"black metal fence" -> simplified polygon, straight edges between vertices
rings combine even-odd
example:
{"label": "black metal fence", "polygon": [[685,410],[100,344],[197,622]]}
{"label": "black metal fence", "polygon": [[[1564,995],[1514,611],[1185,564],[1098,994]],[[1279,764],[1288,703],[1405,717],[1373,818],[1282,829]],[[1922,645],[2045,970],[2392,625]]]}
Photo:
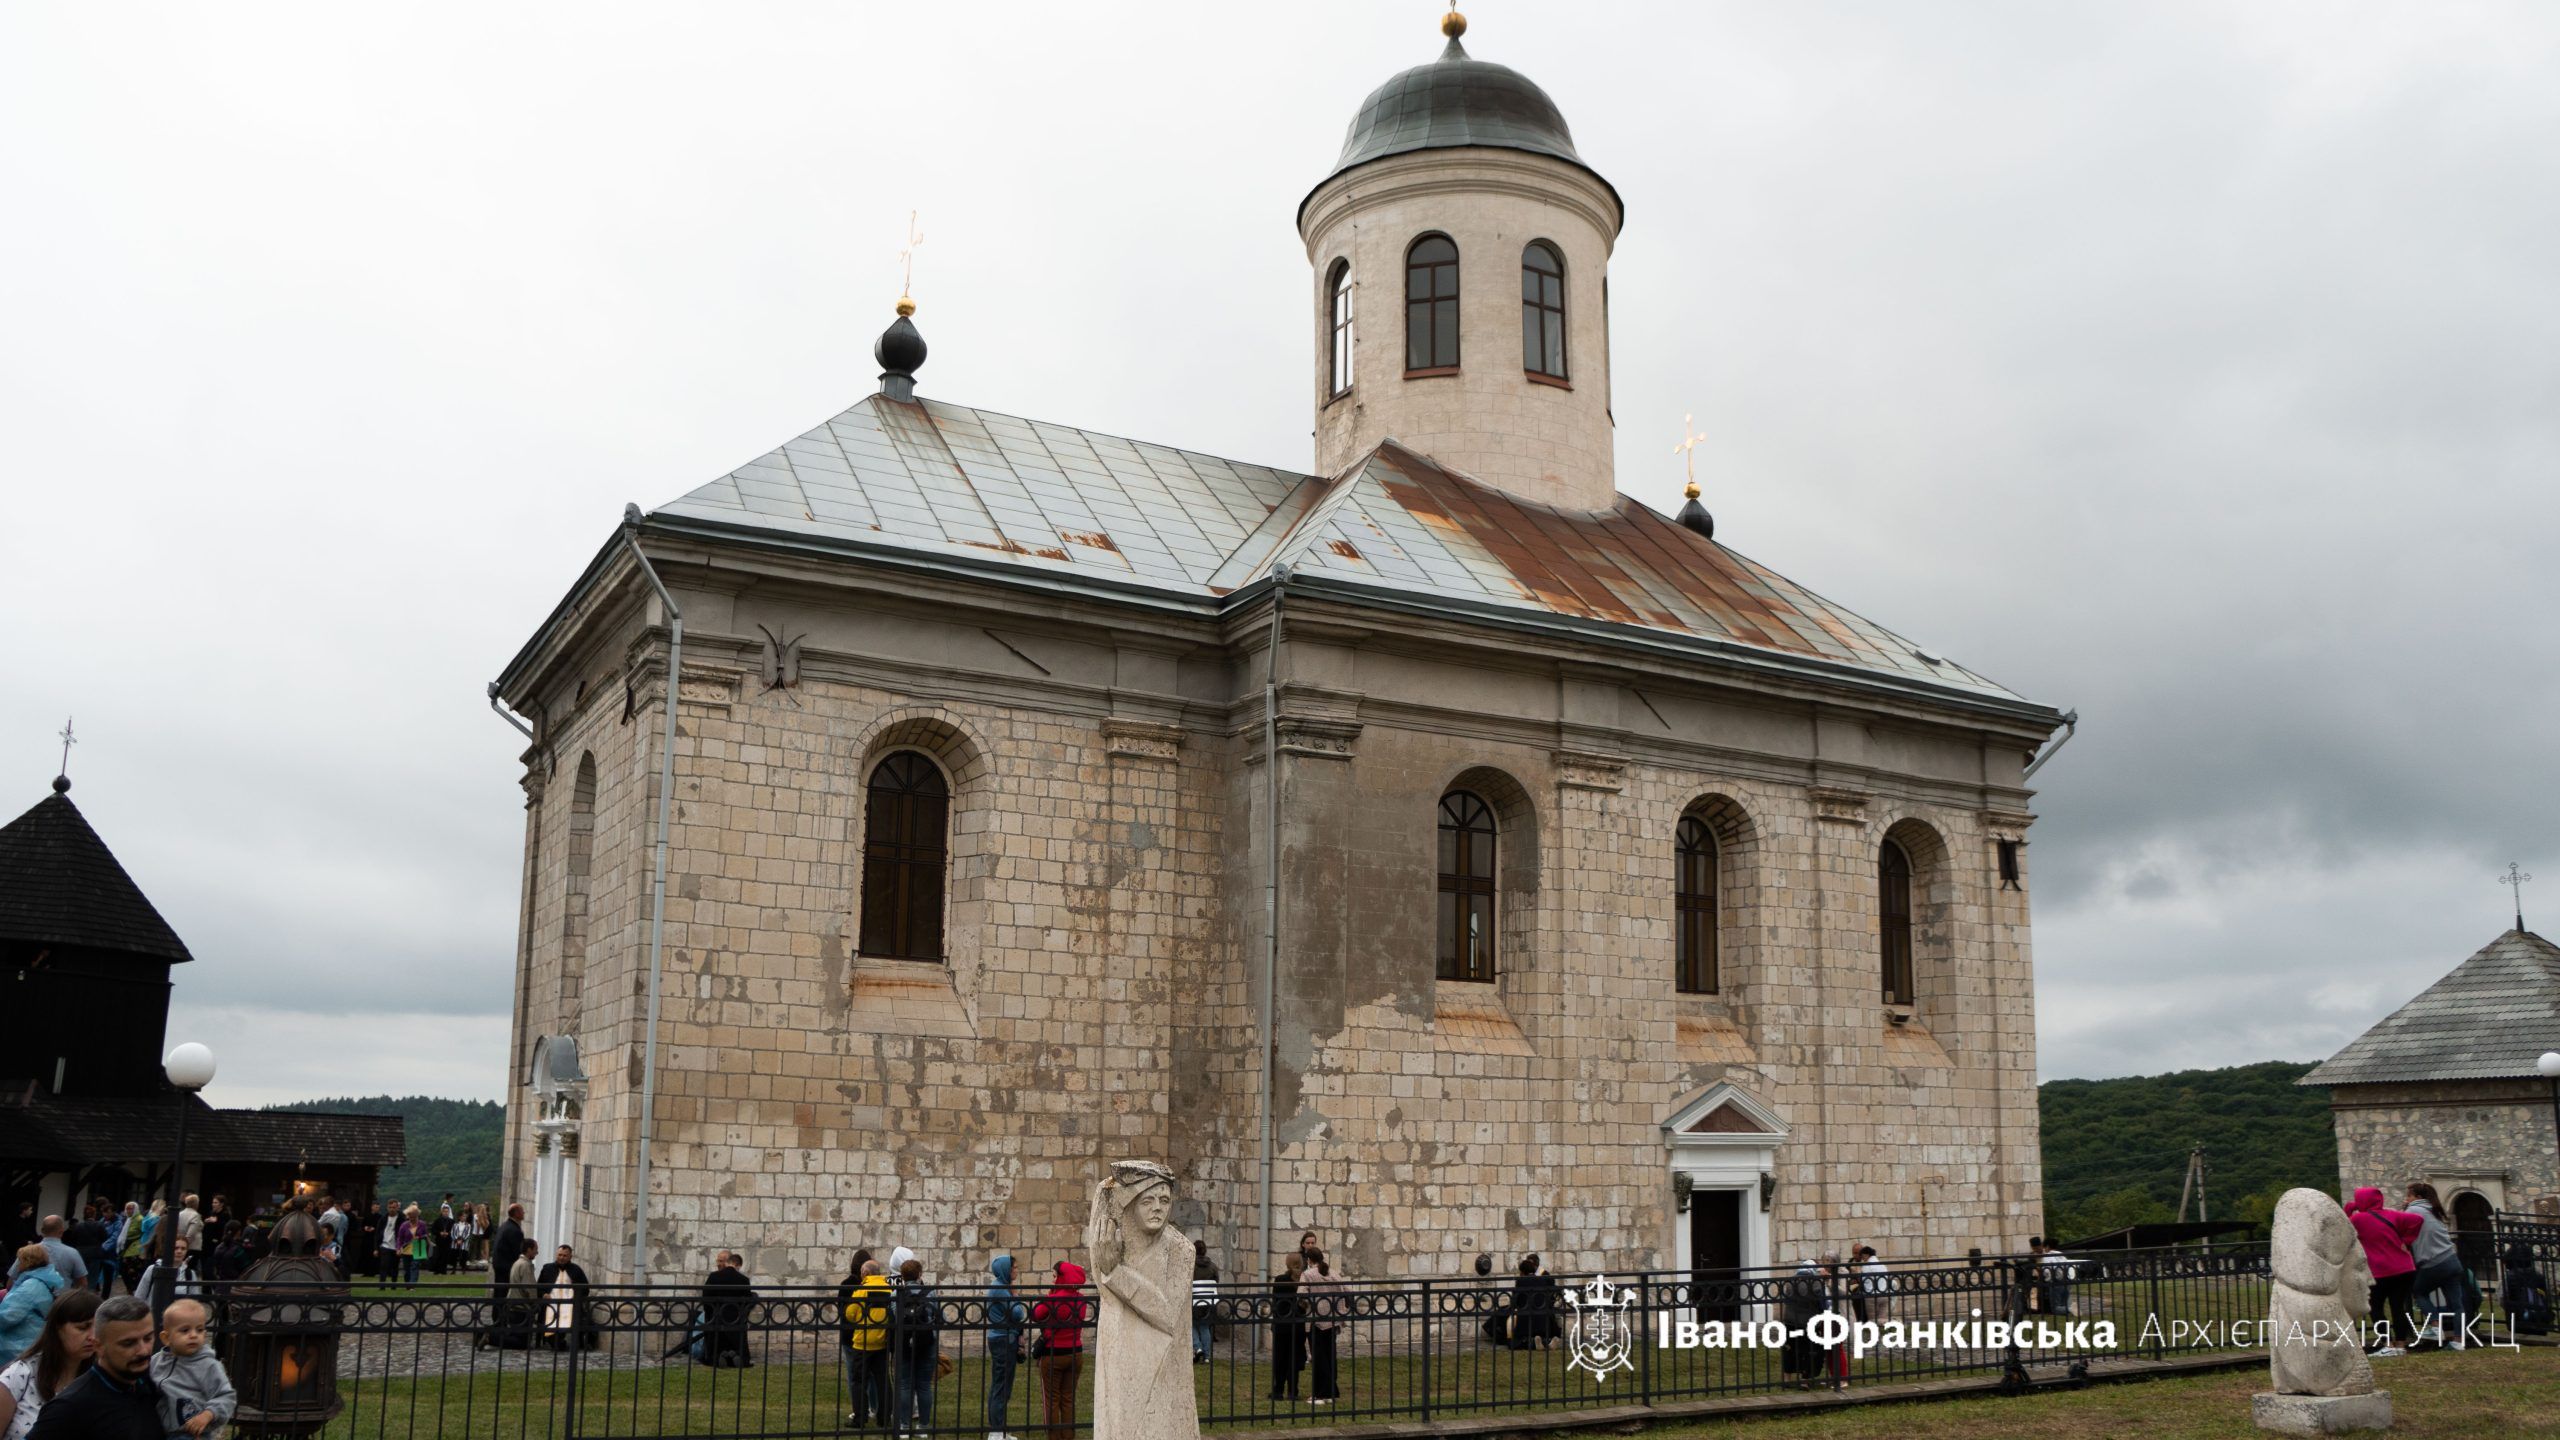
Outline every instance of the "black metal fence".
{"label": "black metal fence", "polygon": [[[1716,1279],[1660,1272],[1525,1288],[1506,1281],[1348,1282],[1321,1292],[1228,1284],[1213,1305],[1196,1307],[1194,1380],[1203,1425],[1252,1429],[1551,1412],[1990,1375],[2026,1382],[2086,1361],[2147,1359],[2237,1346],[2268,1311],[2266,1250],[2120,1252],[2047,1269],[2028,1261],[1898,1264],[1877,1273],[1727,1272]],[[1068,1440],[1090,1427],[1092,1294],[1025,1289],[1001,1303],[976,1286],[935,1286],[928,1305],[857,1306],[850,1326],[834,1290],[761,1287],[750,1299],[593,1288],[581,1302],[453,1290],[289,1293],[210,1285],[219,1344],[275,1414],[338,1407],[319,1433],[331,1437],[766,1437],[820,1437],[874,1430]]]}

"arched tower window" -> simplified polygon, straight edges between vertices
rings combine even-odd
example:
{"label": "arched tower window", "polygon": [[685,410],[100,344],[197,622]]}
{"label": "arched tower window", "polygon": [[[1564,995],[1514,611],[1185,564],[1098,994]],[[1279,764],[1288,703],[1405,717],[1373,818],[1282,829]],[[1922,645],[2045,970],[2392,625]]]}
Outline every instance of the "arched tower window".
{"label": "arched tower window", "polygon": [[1720,961],[1718,945],[1718,848],[1712,832],[1698,816],[1684,816],[1677,827],[1676,926],[1676,988],[1679,993],[1716,994],[1720,986]]}
{"label": "arched tower window", "polygon": [[1533,241],[1525,247],[1522,258],[1522,289],[1524,369],[1531,374],[1563,379],[1567,377],[1563,265],[1559,254],[1545,241]]}
{"label": "arched tower window", "polygon": [[1438,831],[1438,977],[1444,980],[1492,982],[1495,978],[1497,916],[1496,855],[1497,836],[1494,812],[1478,795],[1462,790],[1449,792],[1440,801]]}
{"label": "arched tower window", "polygon": [[1349,391],[1353,384],[1353,294],[1349,261],[1345,259],[1335,262],[1328,279],[1329,371],[1328,396],[1338,396]]}
{"label": "arched tower window", "polygon": [[1908,1005],[1914,1003],[1912,905],[1912,863],[1901,845],[1889,839],[1881,843],[1879,861],[1880,956],[1883,1000],[1889,1004]]}
{"label": "arched tower window", "polygon": [[903,749],[889,754],[872,770],[867,789],[859,950],[867,956],[924,961],[943,959],[943,911],[949,860],[948,840],[949,787],[940,770],[922,753]]}
{"label": "arched tower window", "polygon": [[1459,366],[1458,249],[1446,235],[1431,234],[1414,241],[1407,254],[1407,372],[1453,370]]}

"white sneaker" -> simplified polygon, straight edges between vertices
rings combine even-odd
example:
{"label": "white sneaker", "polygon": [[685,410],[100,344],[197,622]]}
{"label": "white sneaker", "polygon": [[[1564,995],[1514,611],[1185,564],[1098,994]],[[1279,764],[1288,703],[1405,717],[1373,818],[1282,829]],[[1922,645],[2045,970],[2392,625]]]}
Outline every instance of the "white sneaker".
{"label": "white sneaker", "polygon": [[2403,1348],[2396,1346],[2391,1346],[2371,1353],[2370,1359],[2398,1358],[2405,1356],[2407,1352]]}

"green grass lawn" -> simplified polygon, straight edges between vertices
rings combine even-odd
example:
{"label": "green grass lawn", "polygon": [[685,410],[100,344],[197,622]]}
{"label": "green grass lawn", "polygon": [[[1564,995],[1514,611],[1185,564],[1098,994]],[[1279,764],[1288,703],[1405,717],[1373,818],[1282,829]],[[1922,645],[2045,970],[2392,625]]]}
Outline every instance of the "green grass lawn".
{"label": "green grass lawn", "polygon": [[[2141,1436],[2148,1440],[2236,1440],[2261,1435],[2251,1420],[2251,1395],[2268,1385],[2264,1368],[2112,1384],[2012,1398],[1984,1398],[1855,1407],[1798,1417],[1664,1425],[1651,1432],[1666,1437],[1728,1437],[1732,1440],[2096,1440],[2102,1437]],[[2395,1440],[2481,1440],[2485,1437],[2560,1437],[2560,1349],[2534,1348],[2427,1354],[2377,1362],[2378,1381],[2393,1396]]]}
{"label": "green grass lawn", "polygon": [[[1799,1417],[1712,1422],[1669,1422],[1657,1428],[1665,1436],[1733,1436],[1740,1440],[1888,1440],[1995,1440],[1999,1437],[2254,1436],[2248,1397],[2266,1384],[2262,1367],[2230,1372],[2045,1391],[2030,1396],[1855,1406]],[[583,1379],[577,1432],[590,1435],[757,1435],[834,1433],[844,1407],[833,1366],[776,1364],[718,1373],[690,1365]],[[2395,1435],[2413,1437],[2560,1436],[2560,1351],[2540,1348],[2421,1355],[2380,1362],[2377,1370],[2399,1413]],[[401,1380],[351,1383],[348,1410],[323,1433],[328,1437],[532,1437],[564,1434],[565,1376],[519,1370],[427,1385]],[[1585,1377],[1564,1375],[1560,1354],[1518,1355],[1523,1364],[1506,1372],[1486,1368],[1475,1386],[1452,1384],[1449,1398],[1499,1399],[1502,1381],[1525,1386],[1532,1366],[1545,1402],[1500,1408],[1568,1410],[1606,1401],[1585,1398]],[[1256,1394],[1269,1372],[1256,1365],[1196,1369],[1204,1409],[1229,1384]],[[1236,1425],[1360,1423],[1357,1406],[1335,1410],[1282,1404],[1278,1414],[1238,1419]],[[1007,1428],[1019,1435],[1038,1435],[1038,1379],[1026,1371],[1019,1376]],[[1346,1377],[1346,1397],[1364,1386],[1415,1380],[1419,1362],[1400,1356]],[[957,1423],[959,1397],[983,1395],[975,1366],[964,1366],[940,1387],[942,1423]],[[1080,1387],[1080,1414],[1089,1414],[1090,1371]]]}

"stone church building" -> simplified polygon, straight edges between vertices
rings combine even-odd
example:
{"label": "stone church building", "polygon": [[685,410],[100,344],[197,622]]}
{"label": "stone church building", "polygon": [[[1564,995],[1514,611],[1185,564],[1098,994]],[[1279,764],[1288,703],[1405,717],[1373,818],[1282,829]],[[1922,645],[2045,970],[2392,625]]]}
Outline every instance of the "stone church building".
{"label": "stone church building", "polygon": [[[647,1112],[647,1274],[698,1274],[714,1247],[740,1248],[759,1278],[836,1278],[855,1246],[911,1245],[953,1275],[1001,1244],[1040,1268],[1074,1248],[1105,1157],[1158,1157],[1183,1177],[1178,1215],[1236,1276],[1313,1226],[1357,1276],[1453,1275],[1479,1250],[1571,1268],[1726,1268],[1867,1239],[1900,1256],[2018,1248],[2041,1223],[2025,772],[2064,718],[1726,548],[1695,495],[1676,521],[1616,489],[1605,280],[1623,205],[1530,79],[1467,54],[1452,15],[1446,52],[1379,87],[1297,215],[1307,254],[1313,467],[1302,474],[979,410],[918,393],[925,346],[906,305],[879,343],[880,391],[612,534],[491,690],[527,727],[524,885],[506,1181],[544,1239],[572,1238],[611,1276],[633,1275],[633,1188]],[[672,770],[662,928],[653,950],[661,774]]]}
{"label": "stone church building", "polygon": [[2409,1182],[2427,1180],[2442,1194],[2464,1233],[2484,1236],[2496,1211],[2560,1215],[2560,1145],[2553,1087],[2536,1071],[2539,1056],[2560,1049],[2560,947],[2517,923],[2296,1083],[2328,1088],[2339,1157],[2341,1192],[2376,1184],[2396,1198]]}

